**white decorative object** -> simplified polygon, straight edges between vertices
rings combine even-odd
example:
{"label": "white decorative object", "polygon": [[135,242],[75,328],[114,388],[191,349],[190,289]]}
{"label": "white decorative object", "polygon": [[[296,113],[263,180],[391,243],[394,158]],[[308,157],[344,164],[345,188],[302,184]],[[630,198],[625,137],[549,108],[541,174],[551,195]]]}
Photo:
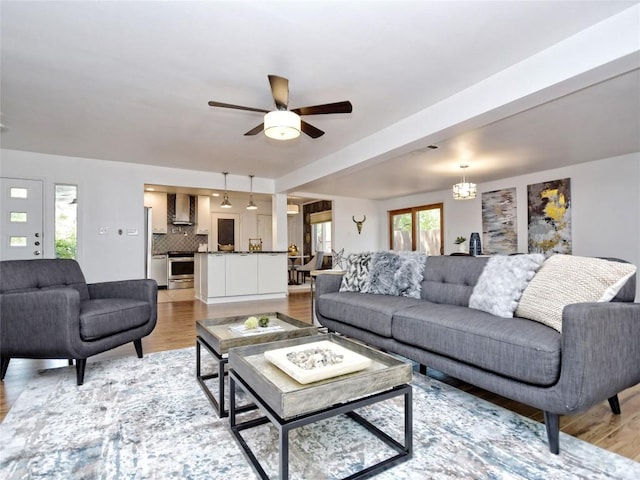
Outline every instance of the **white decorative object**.
{"label": "white decorative object", "polygon": [[[372,363],[370,359],[337,344],[329,341],[319,341],[321,342],[308,343],[264,352],[265,358],[298,382],[302,384],[306,384],[362,370],[368,367]],[[292,353],[296,354],[300,351],[314,349],[321,351],[329,351],[329,357],[337,357],[342,356],[342,361],[338,363],[323,365],[319,365],[321,362],[315,368],[305,369],[300,367],[286,357]]]}
{"label": "white decorative object", "polygon": [[228,328],[235,334],[245,336],[257,335],[281,331],[283,329],[281,325],[276,325],[265,327],[248,328],[243,324],[231,326]]}

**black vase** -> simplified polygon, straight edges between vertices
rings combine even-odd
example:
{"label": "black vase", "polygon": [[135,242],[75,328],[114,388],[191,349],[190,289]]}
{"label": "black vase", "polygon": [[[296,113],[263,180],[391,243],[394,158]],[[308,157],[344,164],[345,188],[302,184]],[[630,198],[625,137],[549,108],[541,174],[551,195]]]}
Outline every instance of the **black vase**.
{"label": "black vase", "polygon": [[471,234],[470,239],[470,243],[469,254],[473,256],[482,255],[481,242],[479,234],[479,233],[475,232]]}

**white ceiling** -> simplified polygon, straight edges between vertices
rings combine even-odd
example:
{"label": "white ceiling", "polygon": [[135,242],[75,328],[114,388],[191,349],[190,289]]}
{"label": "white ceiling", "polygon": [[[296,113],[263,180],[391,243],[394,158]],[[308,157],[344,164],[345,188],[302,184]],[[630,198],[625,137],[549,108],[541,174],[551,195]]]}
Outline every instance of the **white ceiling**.
{"label": "white ceiling", "polygon": [[[459,179],[459,163],[468,163],[471,180],[481,182],[628,153],[640,151],[640,25],[637,50],[614,69],[601,68],[579,82],[558,82],[523,100],[486,107],[488,114],[456,121],[447,129],[426,129],[423,137],[394,138],[392,149],[387,146],[389,132],[401,125],[413,125],[479,83],[522,65],[538,54],[619,13],[637,8],[638,2],[586,1],[476,2],[394,1],[97,2],[1,1],[1,108],[2,148],[246,175],[275,179],[282,190],[317,195],[337,195],[379,199],[446,188]],[[209,100],[267,109],[273,108],[267,74],[282,75],[290,80],[290,108],[348,100],[354,105],[352,114],[303,117],[327,133],[320,139],[303,136],[287,143],[242,134],[262,122],[261,113],[208,107]],[[545,81],[546,70],[531,80]],[[438,150],[425,149],[432,142]]]}

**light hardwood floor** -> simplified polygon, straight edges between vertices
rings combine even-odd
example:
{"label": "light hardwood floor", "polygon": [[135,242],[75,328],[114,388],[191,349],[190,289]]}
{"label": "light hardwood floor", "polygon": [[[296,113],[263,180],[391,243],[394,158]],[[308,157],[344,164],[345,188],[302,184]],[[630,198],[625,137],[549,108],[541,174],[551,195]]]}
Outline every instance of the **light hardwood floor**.
{"label": "light hardwood floor", "polygon": [[[269,311],[280,311],[304,321],[311,322],[310,295],[304,290],[290,294],[288,298],[283,300],[249,302],[220,305],[207,305],[192,299],[192,291],[159,291],[158,320],[155,330],[143,340],[143,351],[147,353],[188,347],[195,345],[195,321],[200,319],[232,315],[241,315]],[[619,396],[622,414],[613,416],[606,401],[579,415],[561,417],[561,431],[603,448],[640,462],[640,385],[622,392]],[[30,379],[38,369],[67,366],[67,360],[48,360],[14,359],[10,364],[5,380],[0,383],[0,420],[4,418]],[[536,409],[477,388],[429,369],[429,375],[523,415],[542,422],[542,412]],[[88,359],[86,377],[91,378],[91,362],[124,355],[135,355],[133,345],[129,344]]]}

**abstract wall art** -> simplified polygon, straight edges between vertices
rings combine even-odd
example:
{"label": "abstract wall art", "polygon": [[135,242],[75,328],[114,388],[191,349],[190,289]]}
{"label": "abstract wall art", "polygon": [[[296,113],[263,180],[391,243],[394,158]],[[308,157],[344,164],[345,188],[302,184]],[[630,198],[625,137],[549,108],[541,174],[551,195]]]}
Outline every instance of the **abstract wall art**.
{"label": "abstract wall art", "polygon": [[548,256],[554,253],[572,254],[571,223],[571,207],[570,178],[534,184],[527,187],[528,199],[528,249],[530,253],[542,253]]}
{"label": "abstract wall art", "polygon": [[510,188],[495,191],[482,193],[482,217],[483,239],[483,254],[511,254],[517,252],[517,217],[516,188]]}

